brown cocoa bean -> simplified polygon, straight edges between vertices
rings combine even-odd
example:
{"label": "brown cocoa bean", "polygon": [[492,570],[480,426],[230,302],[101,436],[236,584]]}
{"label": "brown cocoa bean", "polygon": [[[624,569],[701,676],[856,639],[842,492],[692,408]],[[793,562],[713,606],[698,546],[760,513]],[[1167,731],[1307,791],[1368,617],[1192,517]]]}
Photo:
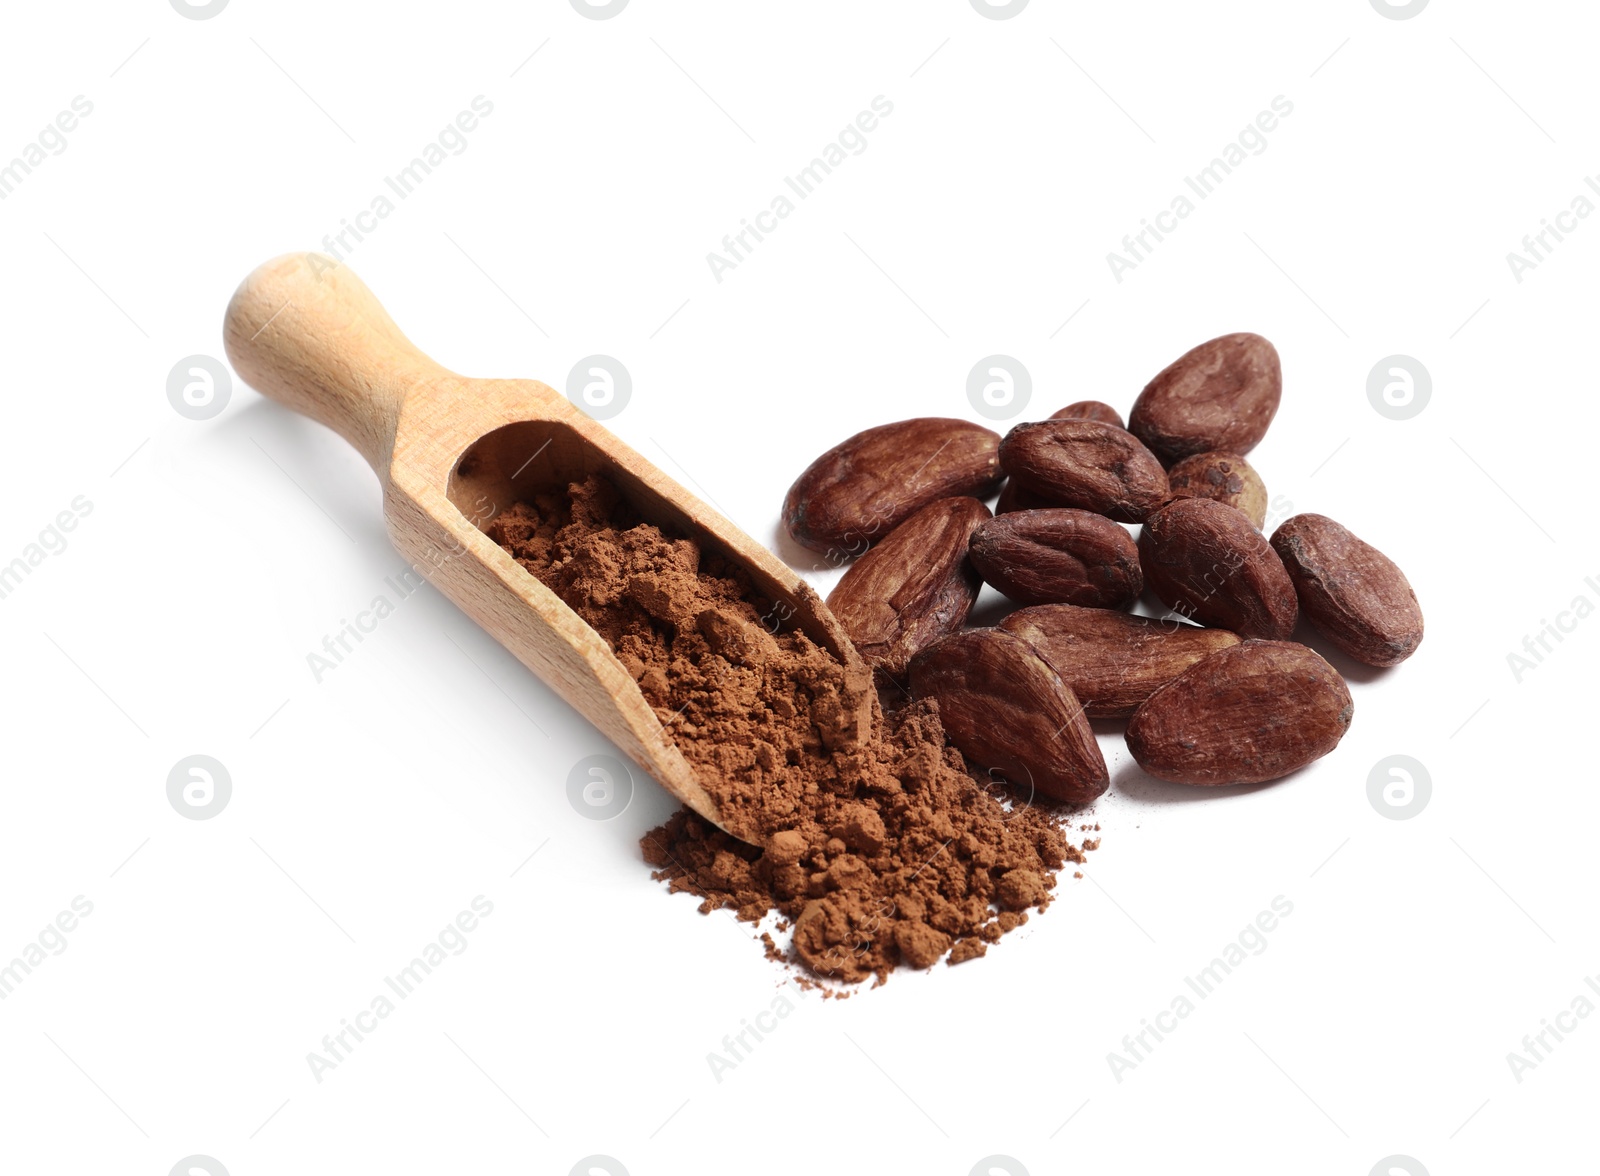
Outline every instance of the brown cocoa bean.
{"label": "brown cocoa bean", "polygon": [[1144,586],[1136,542],[1121,525],[1100,515],[1076,509],[1060,508],[1014,512],[983,521],[973,532],[968,556],[983,579],[1011,600],[1027,605],[1062,603],[1109,609],[1126,607],[1136,599]]}
{"label": "brown cocoa bean", "polygon": [[1123,418],[1118,411],[1106,403],[1094,400],[1086,400],[1073,403],[1053,413],[1049,419],[1089,419],[1112,425],[1122,429],[1126,428]]}
{"label": "brown cocoa bean", "polygon": [[1072,691],[1044,658],[1026,642],[999,629],[975,629],[946,636],[920,652],[910,663],[911,690],[916,698],[934,698],[950,742],[977,765],[1001,773],[1024,798],[1035,792],[1056,801],[1086,805],[1109,787],[1109,774],[1086,715]]}
{"label": "brown cocoa bean", "polygon": [[1054,667],[1092,717],[1125,717],[1132,714],[1152,693],[1213,652],[1240,643],[1238,635],[1221,629],[1200,628],[1174,620],[1162,620],[1101,609],[1054,604],[1020,609],[1006,616],[998,626],[1030,643]]}
{"label": "brown cocoa bean", "polygon": [[1268,340],[1252,333],[1236,333],[1213,339],[1190,350],[1157,375],[1142,391],[1130,412],[1128,428],[1168,465],[1187,456],[1220,450],[1244,455],[1262,439],[1278,408],[1283,383],[1278,352]]}
{"label": "brown cocoa bean", "polygon": [[1214,451],[1185,458],[1172,466],[1168,473],[1171,497],[1205,497],[1232,506],[1244,513],[1258,530],[1264,526],[1268,501],[1267,491],[1258,473],[1238,454]]}
{"label": "brown cocoa bean", "polygon": [[950,496],[986,496],[999,484],[998,433],[967,421],[945,418],[918,418],[868,429],[847,439],[812,462],[789,489],[783,505],[783,521],[790,535],[803,546],[825,553],[834,564],[844,564],[886,537],[898,524],[929,503]]}
{"label": "brown cocoa bean", "polygon": [[1419,604],[1406,576],[1392,560],[1333,520],[1319,514],[1301,514],[1284,521],[1270,541],[1283,562],[1296,589],[1302,611],[1313,626],[1333,644],[1358,661],[1376,667],[1392,666],[1410,657],[1422,640],[1424,624]]}
{"label": "brown cocoa bean", "polygon": [[1348,688],[1337,672],[1314,651],[1295,643],[1253,640],[1213,653],[1158,690],[1135,712],[1126,730],[1127,743],[1136,761],[1148,774],[1170,782],[1197,785],[1251,784],[1278,779],[1331,752],[1349,728],[1354,708]]}
{"label": "brown cocoa bean", "polygon": [[1250,638],[1285,640],[1292,634],[1299,613],[1295,587],[1273,547],[1239,510],[1207,498],[1179,498],[1150,516],[1137,543],[1146,583],[1164,603],[1185,617]]}
{"label": "brown cocoa bean", "polygon": [[1000,446],[1000,464],[1020,488],[1052,500],[1056,504],[1093,511],[1121,521],[1140,522],[1168,498],[1168,482],[1160,462],[1131,433],[1111,425],[1084,419],[1056,419],[1017,425],[1007,434]]}
{"label": "brown cocoa bean", "polygon": [[1008,478],[1004,483],[994,507],[994,513],[997,515],[1024,510],[1043,509],[1058,505],[1041,496],[1025,490],[1013,479]]}
{"label": "brown cocoa bean", "polygon": [[928,504],[890,533],[888,537],[853,564],[827,597],[827,603],[867,663],[892,678],[902,677],[913,654],[940,636],[960,628],[977,597],[982,582],[967,558],[969,539],[974,529],[991,514],[977,498],[951,497]]}

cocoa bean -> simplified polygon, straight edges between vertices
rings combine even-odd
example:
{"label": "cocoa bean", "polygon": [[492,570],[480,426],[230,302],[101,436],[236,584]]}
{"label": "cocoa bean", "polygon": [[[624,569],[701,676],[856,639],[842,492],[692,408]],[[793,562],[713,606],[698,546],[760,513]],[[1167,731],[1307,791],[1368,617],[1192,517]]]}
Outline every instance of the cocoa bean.
{"label": "cocoa bean", "polygon": [[1239,510],[1207,498],[1179,498],[1150,516],[1137,543],[1146,583],[1164,603],[1182,615],[1206,625],[1227,629],[1247,638],[1285,640],[1292,634],[1299,613],[1295,588],[1275,550]]}
{"label": "cocoa bean", "polygon": [[1067,508],[1019,511],[983,521],[973,532],[968,555],[982,578],[1011,600],[1027,605],[1062,603],[1109,609],[1126,607],[1136,599],[1144,586],[1136,542],[1121,525],[1095,513]]}
{"label": "cocoa bean", "polygon": [[928,504],[890,533],[888,537],[853,564],[827,597],[827,603],[867,663],[891,678],[902,678],[912,655],[941,635],[960,629],[978,594],[982,582],[967,558],[969,539],[974,529],[991,514],[986,506],[975,498],[951,497]]}
{"label": "cocoa bean", "polygon": [[914,697],[936,699],[942,723],[952,744],[977,765],[1000,773],[1026,798],[1034,791],[1052,800],[1086,805],[1109,787],[1109,774],[1090,724],[1076,696],[1046,660],[1025,641],[998,629],[975,629],[946,636],[920,652],[910,663],[910,682]]}
{"label": "cocoa bean", "polygon": [[1142,391],[1129,414],[1129,430],[1168,465],[1190,455],[1220,450],[1244,455],[1262,439],[1278,408],[1283,384],[1278,353],[1269,341],[1252,333],[1236,333],[1213,339],[1190,350],[1157,375]]}
{"label": "cocoa bean", "polygon": [[1117,410],[1101,401],[1086,400],[1073,403],[1053,413],[1049,419],[1089,419],[1112,425],[1118,428],[1126,428],[1123,418]]}
{"label": "cocoa bean", "polygon": [[1264,526],[1268,502],[1267,491],[1258,473],[1240,455],[1219,451],[1214,451],[1185,458],[1172,466],[1168,473],[1171,497],[1205,497],[1232,506],[1244,513],[1258,530]]}
{"label": "cocoa bean", "polygon": [[1000,465],[1020,488],[1050,499],[1053,503],[1093,511],[1121,521],[1138,522],[1165,503],[1169,490],[1166,475],[1159,461],[1131,434],[1115,426],[1084,419],[1057,419],[1018,425],[1000,443]]}
{"label": "cocoa bean", "polygon": [[1003,618],[998,627],[1027,641],[1052,665],[1075,694],[1091,717],[1128,717],[1154,692],[1215,651],[1240,643],[1235,633],[1101,609],[1054,604],[1020,609]]}
{"label": "cocoa bean", "polygon": [[1000,479],[997,453],[1000,436],[991,430],[959,419],[918,418],[868,429],[851,437],[812,462],[789,489],[783,505],[784,526],[801,545],[825,553],[834,564],[846,563],[886,537],[899,524],[930,502],[952,496],[984,497],[995,489]]}
{"label": "cocoa bean", "polygon": [[1213,653],[1152,694],[1134,713],[1127,730],[1127,743],[1135,759],[1147,773],[1169,782],[1198,785],[1256,784],[1280,778],[1331,752],[1349,728],[1354,708],[1347,685],[1336,671],[1314,651],[1295,643],[1253,640]]}
{"label": "cocoa bean", "polygon": [[1282,523],[1271,540],[1295,587],[1302,611],[1316,630],[1351,657],[1370,666],[1393,667],[1413,654],[1423,638],[1423,617],[1414,592],[1402,571],[1392,560],[1330,518],[1316,514],[1299,514]]}
{"label": "cocoa bean", "polygon": [[994,514],[999,515],[1024,510],[1042,509],[1060,505],[1041,496],[1025,490],[1013,479],[1008,478],[1003,484],[994,508]]}

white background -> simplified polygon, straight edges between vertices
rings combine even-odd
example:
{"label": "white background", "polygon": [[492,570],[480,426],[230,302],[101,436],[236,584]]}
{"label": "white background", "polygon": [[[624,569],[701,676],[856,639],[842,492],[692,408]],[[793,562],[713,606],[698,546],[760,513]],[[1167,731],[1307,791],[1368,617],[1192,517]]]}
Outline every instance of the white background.
{"label": "white background", "polygon": [[[611,21],[584,19],[564,0],[446,6],[239,0],[202,22],[148,1],[7,7],[0,161],[18,152],[80,94],[94,110],[0,205],[9,421],[0,564],[18,556],[79,495],[93,510],[1,604],[8,759],[0,824],[0,960],[19,954],[79,894],[94,910],[0,1005],[0,1169],[165,1174],[182,1156],[212,1156],[231,1173],[566,1171],[583,1155],[613,1156],[629,1173],[967,1171],[993,1153],[1022,1170],[1364,1173],[1396,1153],[1436,1174],[1571,1169],[1592,1115],[1600,1019],[1591,1017],[1518,1083],[1506,1059],[1600,974],[1593,910],[1593,664],[1600,621],[1586,619],[1518,683],[1506,657],[1600,578],[1592,524],[1596,217],[1516,282],[1505,255],[1577,196],[1594,169],[1593,7],[1437,1],[1413,20],[1385,20],[1364,0],[1139,5],[1036,0],[1012,20],[984,19],[964,0],[866,5],[633,4]],[[613,430],[778,551],[777,508],[787,483],[818,452],[860,428],[911,415],[968,415],[966,373],[983,355],[1012,354],[1033,374],[1033,417],[1087,396],[1127,409],[1143,382],[1187,347],[1226,330],[1261,331],[1284,357],[1283,409],[1252,459],[1275,496],[1340,519],[1402,563],[1427,611],[1428,639],[1402,668],[1352,674],[1356,722],[1336,753],[1278,786],[1201,793],[1151,782],[1106,728],[1114,788],[1094,809],[1105,843],[1052,909],[972,965],[908,974],[839,1004],[800,995],[736,924],[650,882],[635,840],[674,807],[647,779],[619,819],[585,821],[565,799],[568,769],[608,744],[430,587],[415,593],[320,684],[305,658],[404,566],[384,537],[377,480],[341,439],[235,385],[225,412],[197,423],[168,405],[167,374],[186,355],[218,355],[225,300],[249,269],[280,252],[316,248],[480,94],[494,114],[348,258],[422,348],[460,372],[564,381],[580,356],[618,356],[635,387]],[[305,1060],[478,894],[495,907],[455,956],[319,1084]],[[881,93],[894,113],[748,260],[716,282],[705,258]],[[1221,188],[1119,284],[1105,259],[1280,94],[1294,110]],[[1294,912],[1144,1063],[1115,1080],[1106,1060],[1279,894]],[[212,820],[184,820],[166,799],[168,769],[197,752],[229,769],[232,801]],[[1423,362],[1435,391],[1413,420],[1387,420],[1367,401],[1367,372],[1394,352]],[[1368,771],[1392,753],[1426,764],[1433,798],[1417,818],[1388,820],[1367,800]],[[705,1057],[781,995],[795,1011],[718,1084]]]}

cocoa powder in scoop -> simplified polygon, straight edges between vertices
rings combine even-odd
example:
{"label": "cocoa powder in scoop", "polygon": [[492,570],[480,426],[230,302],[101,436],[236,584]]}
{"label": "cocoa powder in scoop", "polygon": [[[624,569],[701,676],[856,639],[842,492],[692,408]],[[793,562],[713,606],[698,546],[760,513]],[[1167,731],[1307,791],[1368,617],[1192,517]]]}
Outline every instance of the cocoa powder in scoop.
{"label": "cocoa powder in scoop", "polygon": [[731,908],[742,921],[758,922],[775,911],[793,932],[790,959],[817,975],[848,982],[885,978],[900,963],[920,968],[969,960],[1051,902],[1058,869],[1084,856],[1068,839],[1063,814],[1013,798],[1005,787],[968,771],[960,754],[946,745],[935,702],[923,701],[888,715],[874,699],[870,675],[854,674],[798,630],[771,632],[762,619],[771,609],[740,569],[711,548],[643,522],[608,481],[593,477],[562,494],[539,495],[500,514],[487,533],[606,639],[687,758],[740,841],[684,809],[640,840],[644,858],[672,888],[702,897],[701,911]]}

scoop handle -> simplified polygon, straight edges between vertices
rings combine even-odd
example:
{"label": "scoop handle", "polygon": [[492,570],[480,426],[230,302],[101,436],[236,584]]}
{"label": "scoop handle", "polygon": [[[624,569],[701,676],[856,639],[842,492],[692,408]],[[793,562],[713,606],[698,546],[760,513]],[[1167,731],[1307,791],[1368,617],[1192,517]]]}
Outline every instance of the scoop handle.
{"label": "scoop handle", "polygon": [[246,277],[229,302],[224,321],[225,350],[235,371],[261,393],[337,431],[358,450],[382,479],[387,476],[403,400],[420,384],[450,374],[415,347],[399,329],[366,285],[347,267],[321,253],[285,254],[259,267]]}

